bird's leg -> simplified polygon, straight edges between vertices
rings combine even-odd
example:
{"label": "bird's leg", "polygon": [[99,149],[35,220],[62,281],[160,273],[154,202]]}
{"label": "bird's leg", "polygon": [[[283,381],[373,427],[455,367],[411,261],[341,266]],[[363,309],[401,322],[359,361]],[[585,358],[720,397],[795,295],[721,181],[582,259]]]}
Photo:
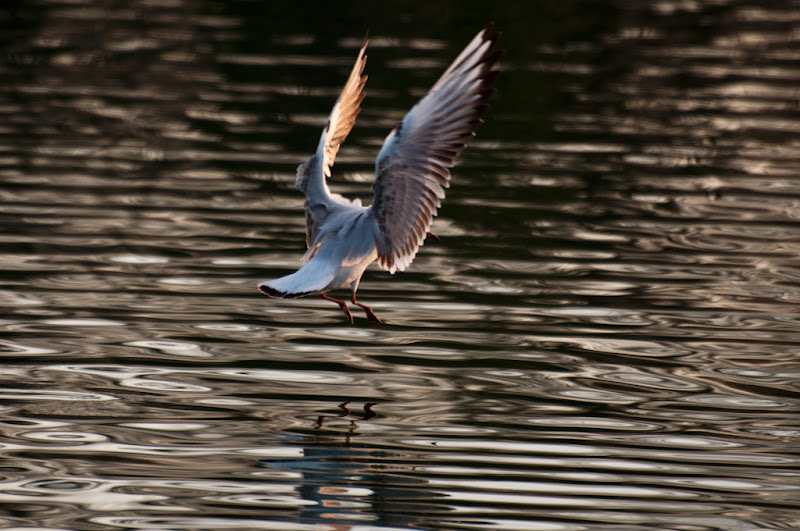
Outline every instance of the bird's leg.
{"label": "bird's leg", "polygon": [[378,318],[370,307],[357,301],[356,298],[356,293],[354,290],[351,295],[351,302],[359,307],[363,308],[369,321],[375,322],[381,324],[383,322]]}
{"label": "bird's leg", "polygon": [[427,238],[430,238],[436,241],[440,241],[440,239],[438,236],[431,232],[427,232],[426,235]]}
{"label": "bird's leg", "polygon": [[344,300],[337,299],[330,297],[323,293],[319,293],[320,297],[324,299],[338,304],[343,311],[347,320],[351,324],[355,323],[354,322],[352,315]]}

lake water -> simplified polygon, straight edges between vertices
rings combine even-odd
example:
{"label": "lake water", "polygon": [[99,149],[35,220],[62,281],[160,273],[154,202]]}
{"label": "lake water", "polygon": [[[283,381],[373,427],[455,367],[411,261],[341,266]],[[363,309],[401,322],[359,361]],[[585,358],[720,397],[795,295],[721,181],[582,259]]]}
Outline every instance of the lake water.
{"label": "lake water", "polygon": [[[6,4],[0,16],[0,409],[0,527],[9,529],[528,530],[758,530],[800,527],[800,3],[712,0],[636,3],[571,1],[503,4],[469,10],[463,2],[379,4],[240,2],[39,0]],[[375,268],[366,272],[358,294],[387,324],[370,324],[359,310],[351,327],[334,304],[315,298],[279,302],[260,295],[255,284],[296,270],[304,248],[303,197],[294,188],[295,168],[309,156],[366,34],[370,37],[367,95],[361,115],[334,168],[333,190],[370,202],[373,160],[386,134],[478,30],[491,19],[504,34],[504,70],[484,126],[454,171],[453,183],[433,230],[442,240],[427,242],[408,271],[392,276]]]}

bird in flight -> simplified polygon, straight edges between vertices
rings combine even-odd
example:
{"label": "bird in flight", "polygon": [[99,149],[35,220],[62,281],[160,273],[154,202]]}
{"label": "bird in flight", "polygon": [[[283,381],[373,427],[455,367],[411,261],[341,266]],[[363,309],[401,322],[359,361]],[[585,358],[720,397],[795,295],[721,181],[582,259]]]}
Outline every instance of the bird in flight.
{"label": "bird in flight", "polygon": [[430,226],[450,183],[450,168],[482,122],[480,118],[488,109],[487,100],[496,92],[491,86],[500,71],[492,69],[503,52],[492,50],[501,34],[492,32],[493,25],[489,24],[477,34],[427,93],[388,135],[376,159],[373,203],[365,208],[358,199],[351,201],[330,191],[327,181],[338,150],[353,126],[363,98],[367,76],[362,74],[366,64],[365,43],[323,130],[316,152],[297,170],[296,187],[305,194],[306,245],[308,249],[303,258],[304,265],[295,273],[258,284],[259,291],[273,298],[291,299],[314,294],[339,305],[349,323],[353,325],[353,318],[346,301],[329,297],[327,291],[350,286],[350,301],[364,310],[369,321],[382,323],[370,307],[356,300],[356,291],[365,269],[374,261],[392,274],[409,266],[426,238],[431,235]]}

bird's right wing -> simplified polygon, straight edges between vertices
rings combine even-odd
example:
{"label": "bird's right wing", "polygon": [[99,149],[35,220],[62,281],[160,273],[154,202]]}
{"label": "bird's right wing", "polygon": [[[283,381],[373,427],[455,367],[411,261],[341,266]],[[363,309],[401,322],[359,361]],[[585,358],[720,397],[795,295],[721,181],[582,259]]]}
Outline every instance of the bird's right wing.
{"label": "bird's right wing", "polygon": [[494,92],[491,86],[499,71],[491,69],[503,53],[491,51],[500,34],[491,34],[492,25],[488,24],[465,48],[426,95],[413,107],[387,137],[376,161],[376,179],[373,186],[374,198],[370,213],[377,221],[379,233],[376,238],[379,265],[392,273],[406,268],[413,260],[425,238],[450,181],[450,168],[482,122],[480,117],[488,108],[486,102]]}

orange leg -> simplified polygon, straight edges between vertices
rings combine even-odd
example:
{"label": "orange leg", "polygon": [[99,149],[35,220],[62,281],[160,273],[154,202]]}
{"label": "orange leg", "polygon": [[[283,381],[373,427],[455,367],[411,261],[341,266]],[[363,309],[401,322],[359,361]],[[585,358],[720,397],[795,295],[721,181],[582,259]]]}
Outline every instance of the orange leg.
{"label": "orange leg", "polygon": [[323,293],[320,293],[320,297],[326,300],[337,303],[343,311],[347,320],[352,325],[354,321],[352,315],[345,301],[338,299],[333,298],[328,296]]}
{"label": "orange leg", "polygon": [[427,232],[426,235],[426,237],[432,239],[436,241],[440,241],[440,239],[438,236],[431,232]]}
{"label": "orange leg", "polygon": [[378,318],[370,307],[357,301],[356,298],[356,294],[353,290],[351,297],[351,302],[356,305],[362,308],[365,312],[369,321],[375,322],[381,324],[383,322]]}

